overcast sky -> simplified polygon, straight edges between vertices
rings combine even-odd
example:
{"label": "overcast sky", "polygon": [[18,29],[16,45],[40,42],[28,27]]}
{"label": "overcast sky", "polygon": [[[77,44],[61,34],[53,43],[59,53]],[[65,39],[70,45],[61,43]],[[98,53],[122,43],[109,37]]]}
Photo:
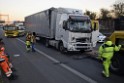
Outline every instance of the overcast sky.
{"label": "overcast sky", "polygon": [[[112,5],[112,4],[116,3],[114,2],[118,0],[0,0],[0,14],[5,14],[9,15],[10,21],[19,20],[24,20],[24,17],[29,15],[40,11],[45,10],[52,7],[55,7],[59,8],[57,7],[71,8],[80,9],[84,11],[87,9],[88,10],[95,12],[100,12],[98,11],[102,8],[105,8],[110,9]],[[3,17],[1,18],[6,20],[6,17]]]}

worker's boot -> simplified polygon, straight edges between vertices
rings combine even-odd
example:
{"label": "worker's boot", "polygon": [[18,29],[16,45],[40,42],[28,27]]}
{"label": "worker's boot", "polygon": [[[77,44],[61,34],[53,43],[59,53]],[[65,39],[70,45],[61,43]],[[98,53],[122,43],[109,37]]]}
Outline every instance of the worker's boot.
{"label": "worker's boot", "polygon": [[16,69],[13,67],[10,69],[14,72],[16,72]]}
{"label": "worker's boot", "polygon": [[17,79],[17,75],[13,74],[12,74],[7,78],[10,80],[16,80]]}
{"label": "worker's boot", "polygon": [[104,70],[103,72],[102,70],[102,76],[108,78],[109,78],[109,75],[106,75]]}
{"label": "worker's boot", "polygon": [[32,48],[32,52],[36,52],[34,48]]}
{"label": "worker's boot", "polygon": [[10,80],[14,80],[14,78],[12,74],[7,78]]}
{"label": "worker's boot", "polygon": [[27,45],[26,48],[27,52],[30,52],[31,49],[30,45]]}

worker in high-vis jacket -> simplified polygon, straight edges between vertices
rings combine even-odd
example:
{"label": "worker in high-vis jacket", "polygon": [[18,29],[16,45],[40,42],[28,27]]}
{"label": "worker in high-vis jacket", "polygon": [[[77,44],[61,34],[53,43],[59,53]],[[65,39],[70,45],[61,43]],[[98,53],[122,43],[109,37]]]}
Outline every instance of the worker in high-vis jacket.
{"label": "worker in high-vis jacket", "polygon": [[114,54],[114,51],[119,51],[121,47],[121,45],[119,45],[117,46],[112,43],[112,41],[111,41],[107,38],[106,37],[106,42],[102,44],[99,48],[99,54],[98,58],[103,60],[103,64],[104,70],[102,71],[102,75],[106,76],[104,77],[109,77],[110,75],[109,69],[111,64],[111,60]]}

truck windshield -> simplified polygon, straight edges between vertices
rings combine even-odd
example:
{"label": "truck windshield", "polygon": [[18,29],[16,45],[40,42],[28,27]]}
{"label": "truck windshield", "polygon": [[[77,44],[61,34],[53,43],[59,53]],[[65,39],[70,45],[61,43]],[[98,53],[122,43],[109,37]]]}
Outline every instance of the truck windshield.
{"label": "truck windshield", "polygon": [[10,26],[12,27],[4,27],[4,30],[16,30],[18,28],[14,27]]}
{"label": "truck windshield", "polygon": [[91,25],[90,21],[85,20],[83,21],[70,21],[69,24],[69,30],[75,32],[91,32]]}

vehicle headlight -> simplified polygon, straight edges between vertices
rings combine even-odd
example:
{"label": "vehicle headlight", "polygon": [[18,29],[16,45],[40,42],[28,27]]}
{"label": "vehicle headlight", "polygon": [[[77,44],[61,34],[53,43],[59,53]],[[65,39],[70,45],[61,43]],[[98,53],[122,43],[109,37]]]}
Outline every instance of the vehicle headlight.
{"label": "vehicle headlight", "polygon": [[68,45],[68,49],[73,50],[75,47],[76,46],[70,43]]}
{"label": "vehicle headlight", "polygon": [[77,38],[73,37],[72,36],[71,41],[75,41],[76,39]]}
{"label": "vehicle headlight", "polygon": [[73,45],[69,44],[68,47],[69,50],[72,50],[73,49]]}
{"label": "vehicle headlight", "polygon": [[104,36],[104,40],[106,37],[107,36]]}
{"label": "vehicle headlight", "polygon": [[6,36],[7,36],[6,32],[5,35]]}

